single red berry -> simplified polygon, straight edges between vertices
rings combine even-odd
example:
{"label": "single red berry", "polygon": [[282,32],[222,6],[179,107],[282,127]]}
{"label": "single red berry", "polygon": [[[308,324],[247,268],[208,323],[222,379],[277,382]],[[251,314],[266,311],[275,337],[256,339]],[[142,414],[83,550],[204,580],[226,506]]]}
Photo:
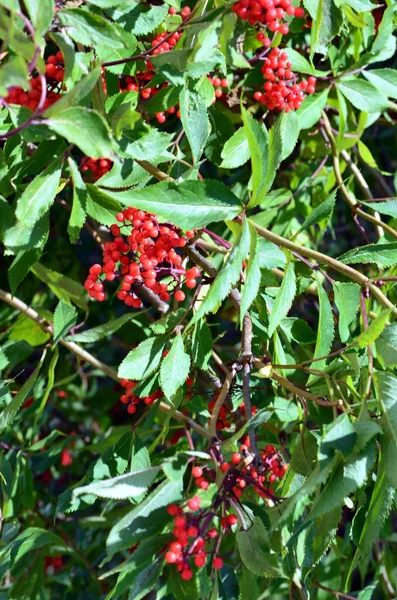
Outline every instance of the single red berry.
{"label": "single red berry", "polygon": [[219,557],[215,557],[213,561],[213,565],[215,569],[221,569],[223,565],[223,560]]}
{"label": "single red berry", "polygon": [[241,455],[238,453],[234,453],[232,456],[231,461],[232,459],[233,464],[239,464],[241,461]]}
{"label": "single red berry", "polygon": [[181,302],[185,299],[185,293],[181,290],[179,290],[175,292],[175,297],[176,301]]}
{"label": "single red berry", "polygon": [[202,476],[203,471],[201,467],[199,466],[194,466],[192,470],[192,476],[196,478],[198,478]]}

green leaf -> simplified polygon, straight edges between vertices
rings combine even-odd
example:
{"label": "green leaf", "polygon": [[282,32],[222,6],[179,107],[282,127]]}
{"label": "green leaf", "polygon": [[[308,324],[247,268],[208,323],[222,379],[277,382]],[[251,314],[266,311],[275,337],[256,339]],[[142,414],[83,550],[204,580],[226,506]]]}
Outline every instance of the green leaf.
{"label": "green leaf", "polygon": [[86,486],[78,487],[73,490],[73,500],[79,496],[91,494],[97,497],[118,500],[133,498],[145,492],[153,482],[161,469],[160,467],[151,467],[146,469],[140,470],[97,482],[92,483]]}
{"label": "green leaf", "polygon": [[318,0],[313,3],[316,8],[315,16],[311,11],[313,22],[311,30],[311,37],[310,44],[311,50],[310,54],[311,60],[315,53],[319,53],[325,56],[327,54],[330,41],[338,34],[343,21],[340,10],[337,7],[333,0]]}
{"label": "green leaf", "polygon": [[344,344],[350,336],[349,327],[354,320],[359,309],[361,288],[358,284],[354,283],[336,282],[333,283],[334,297],[336,306],[339,312],[339,318],[338,323],[340,338]]}
{"label": "green leaf", "polygon": [[386,309],[377,315],[377,316],[369,325],[354,341],[361,350],[374,343],[375,341],[383,331],[385,327],[388,318],[390,314],[390,309]]}
{"label": "green leaf", "polygon": [[241,294],[240,321],[240,327],[242,327],[244,316],[254,301],[259,291],[261,278],[260,261],[258,238],[256,230],[251,223],[249,223],[250,235],[250,253],[245,275],[245,282],[242,287]]}
{"label": "green leaf", "polygon": [[375,343],[376,347],[377,355],[378,360],[386,367],[392,367],[397,366],[397,323],[393,323],[386,326],[379,336]]}
{"label": "green leaf", "polygon": [[157,336],[146,339],[142,342],[133,350],[128,354],[119,367],[118,374],[120,378],[125,378],[136,381],[143,379],[150,375],[156,370],[160,363],[166,340],[163,336]]}
{"label": "green leaf", "polygon": [[377,397],[382,415],[381,424],[384,434],[384,438],[382,441],[387,476],[389,483],[397,487],[397,473],[395,467],[397,460],[397,377],[390,373],[377,371],[373,374],[373,378]]}
{"label": "green leaf", "polygon": [[197,163],[202,154],[210,133],[210,124],[207,109],[207,105],[202,95],[191,86],[185,86],[180,93],[180,101],[181,121],[191,148],[192,153],[193,163]]}
{"label": "green leaf", "polygon": [[300,128],[299,121],[295,111],[291,111],[287,113],[283,112],[280,118],[279,125],[279,131],[281,139],[281,161],[283,161],[293,152],[299,137]]}
{"label": "green leaf", "polygon": [[182,335],[177,335],[172,343],[171,347],[167,355],[162,362],[160,372],[160,383],[166,397],[167,397],[170,401],[179,389],[185,382],[189,374],[190,364],[190,356],[185,352]]}
{"label": "green leaf", "polygon": [[40,231],[40,221],[48,211],[52,204],[55,198],[59,184],[61,173],[62,163],[62,159],[60,158],[52,162],[47,168],[34,178],[32,182],[27,186],[18,200],[15,214],[17,218],[17,223],[5,232],[4,240],[6,245],[10,248],[15,250],[25,248],[29,248],[29,241],[33,235]]}
{"label": "green leaf", "polygon": [[191,351],[193,364],[200,369],[205,370],[208,368],[209,361],[212,355],[212,349],[213,341],[211,331],[207,324],[203,321],[199,321],[194,328],[192,336],[192,347]]}
{"label": "green leaf", "polygon": [[61,299],[56,308],[54,312],[54,344],[57,344],[60,339],[64,337],[67,332],[76,324],[77,320],[77,312],[75,308],[70,304]]}
{"label": "green leaf", "polygon": [[0,66],[0,96],[8,96],[8,88],[15,86],[18,87],[27,88],[28,76],[28,68],[24,59],[20,56],[14,56]]}
{"label": "green leaf", "polygon": [[43,114],[44,118],[50,118],[55,117],[74,105],[78,105],[92,90],[101,75],[101,68],[97,67],[91,71],[88,75],[84,76],[69,92],[61,96],[61,98],[54,104],[47,109]]}
{"label": "green leaf", "polygon": [[252,197],[248,205],[250,208],[262,203],[268,189],[267,185],[269,144],[269,137],[265,128],[261,126],[259,122],[252,118],[243,106],[241,109],[244,128],[246,135],[251,159],[252,173],[252,180],[253,192]]}
{"label": "green leaf", "polygon": [[22,252],[16,255],[8,271],[8,278],[12,294],[14,295],[18,287],[22,282],[39,259],[41,255],[41,250],[33,250],[35,249]]}
{"label": "green leaf", "polygon": [[250,159],[250,151],[245,127],[240,127],[226,142],[221,153],[221,156],[223,160],[221,164],[221,168],[231,168],[231,169],[239,167],[245,164]]}
{"label": "green leaf", "polygon": [[251,571],[259,576],[278,577],[283,577],[283,571],[276,554],[271,554],[267,533],[264,525],[260,517],[254,517],[251,522],[246,524],[247,529],[238,529],[236,535],[236,539],[242,562]]}
{"label": "green leaf", "polygon": [[42,36],[49,28],[52,22],[54,15],[54,0],[24,0],[24,3],[29,14],[30,20],[37,35]]}
{"label": "green leaf", "polygon": [[[134,123],[134,127],[130,126],[128,130],[122,129],[123,136],[117,141],[121,150],[122,156],[139,160],[154,161],[162,155],[173,140],[171,135],[153,128],[149,128],[139,120]],[[134,113],[134,120],[138,114]]]}
{"label": "green leaf", "polygon": [[155,30],[164,20],[168,12],[168,8],[166,4],[148,6],[144,4],[136,2],[124,2],[119,8],[108,12],[112,18],[118,22],[124,29],[139,36],[148,34]]}
{"label": "green leaf", "polygon": [[110,129],[101,115],[93,110],[76,106],[64,110],[60,115],[56,115],[46,120],[46,124],[59,135],[65,138],[69,143],[74,144],[87,155],[93,158],[114,158],[114,153],[112,147],[112,139]]}
{"label": "green leaf", "polygon": [[[238,199],[223,183],[211,179],[199,181],[185,181],[178,184],[171,182],[163,182],[148,186],[142,189],[120,192],[104,192],[105,195],[116,200],[125,206],[134,206],[139,209],[148,211],[184,229],[200,228],[214,222],[232,219],[240,213],[242,208]],[[88,186],[89,191],[95,186]]]}
{"label": "green leaf", "polygon": [[397,242],[390,242],[392,243],[378,244],[372,244],[353,249],[347,252],[337,259],[347,264],[368,263],[376,263],[379,267],[384,268],[397,264]]}
{"label": "green leaf", "polygon": [[150,329],[157,335],[165,334],[172,331],[176,326],[180,324],[184,317],[186,313],[186,309],[180,308],[174,312],[170,312],[160,319],[150,325]]}
{"label": "green leaf", "polygon": [[314,69],[307,59],[300,53],[292,48],[285,48],[284,52],[288,55],[288,59],[291,63],[291,67],[294,72],[305,73],[305,74],[314,75]]}
{"label": "green leaf", "polygon": [[305,428],[303,428],[297,444],[294,449],[290,463],[290,465],[294,472],[307,477],[313,472],[316,461],[318,448],[316,439],[310,431]]}
{"label": "green leaf", "polygon": [[64,299],[72,301],[81,308],[87,309],[88,303],[84,288],[80,283],[73,280],[68,277],[57,272],[49,269],[40,263],[36,263],[31,270],[40,280],[44,282],[59,299]]}
{"label": "green leaf", "polygon": [[258,242],[258,252],[260,267],[268,269],[279,267],[283,268],[286,264],[286,257],[284,253],[277,245],[262,238],[259,238],[257,244]]}
{"label": "green leaf", "polygon": [[114,333],[125,324],[131,322],[139,326],[139,321],[135,318],[146,311],[141,311],[133,314],[125,314],[118,318],[83,332],[68,336],[67,341],[82,343],[93,343],[102,339]]}
{"label": "green leaf", "polygon": [[211,286],[208,292],[190,323],[189,327],[197,322],[206,314],[216,311],[222,302],[229,294],[233,285],[239,280],[242,267],[242,263],[246,258],[249,251],[250,237],[248,222],[244,220],[240,235],[230,252],[228,257]]}
{"label": "green leaf", "polygon": [[86,186],[88,194],[86,207],[88,215],[96,221],[109,227],[115,222],[116,214],[122,210],[121,204],[94,185],[90,184]]}
{"label": "green leaf", "polygon": [[338,462],[332,474],[321,492],[314,502],[308,518],[310,520],[326,515],[334,509],[343,505],[345,498],[364,485],[376,460],[376,448],[375,443],[370,443],[364,450],[348,459],[345,464],[342,459]]}
{"label": "green leaf", "polygon": [[13,211],[7,201],[7,200],[0,196],[0,241],[3,241],[4,234],[12,225],[14,219],[13,215]]}
{"label": "green leaf", "polygon": [[13,544],[14,546],[12,556],[14,565],[26,555],[42,547],[50,545],[65,547],[65,543],[61,537],[49,531],[36,527],[28,527],[19,535],[15,538]]}
{"label": "green leaf", "polygon": [[60,23],[65,29],[66,33],[76,42],[88,46],[104,46],[110,48],[121,48],[126,47],[122,34],[121,29],[113,24],[108,20],[96,14],[77,8],[72,9],[63,9],[57,12]]}
{"label": "green leaf", "polygon": [[[268,169],[266,177],[265,189],[267,193],[273,184],[276,174],[281,162],[284,153],[289,153],[291,146],[291,139],[285,139],[286,143],[284,147],[284,139],[287,135],[285,128],[282,124],[284,123],[288,123],[290,118],[285,116],[283,113],[276,121],[269,132],[268,143]],[[292,135],[294,136],[294,130],[297,135],[296,129],[292,125],[291,130]],[[295,144],[296,140],[292,142]],[[296,126],[296,121],[294,121],[294,122]]]}
{"label": "green leaf", "polygon": [[345,0],[347,5],[349,6],[358,12],[370,11],[374,9],[377,5],[372,3],[368,0]]}
{"label": "green leaf", "polygon": [[142,503],[131,511],[121,519],[116,524],[111,530],[107,540],[107,549],[109,557],[119,550],[131,547],[134,543],[139,542],[162,530],[165,524],[169,521],[169,517],[165,509],[166,506],[181,499],[183,487],[182,481],[171,481],[167,479],[148,495]]}
{"label": "green leaf", "polygon": [[72,245],[77,243],[81,230],[85,222],[86,218],[87,192],[85,184],[82,178],[78,167],[74,160],[69,157],[68,159],[68,163],[72,179],[73,187],[73,204],[68,226],[68,232]]}
{"label": "green leaf", "polygon": [[[316,274],[317,286],[319,301],[319,312],[318,331],[316,344],[313,359],[325,356],[330,352],[335,333],[334,329],[333,314],[332,309],[327,294],[322,285],[319,274]],[[327,358],[322,360],[316,360],[314,368],[321,371],[325,366],[327,362]],[[312,374],[309,378],[308,383],[314,380],[316,376]]]}
{"label": "green leaf", "polygon": [[289,262],[285,271],[281,285],[277,293],[269,320],[268,335],[271,337],[282,320],[288,313],[292,305],[296,292],[296,280],[293,263]]}
{"label": "green leaf", "polygon": [[384,202],[367,202],[360,200],[360,204],[362,204],[370,208],[379,212],[379,213],[391,216],[397,218],[397,199]]}
{"label": "green leaf", "polygon": [[129,591],[128,600],[140,600],[147,596],[154,587],[164,567],[163,561],[159,558],[158,558],[145,568],[139,570],[133,579],[131,587]]}
{"label": "green leaf", "polygon": [[342,79],[343,83],[339,82],[337,86],[344,96],[348,100],[357,108],[366,112],[371,113],[382,111],[388,107],[388,102],[386,97],[374,85],[363,79],[352,78],[348,80]]}
{"label": "green leaf", "polygon": [[313,209],[309,215],[305,220],[303,224],[297,233],[294,237],[303,231],[325,220],[331,220],[332,216],[335,205],[336,197],[336,191],[334,191],[327,199]]}
{"label": "green leaf", "polygon": [[45,358],[45,354],[44,352],[37,367],[25,382],[11,401],[2,411],[0,415],[0,431],[7,427],[12,421],[15,415],[30,394],[38,377]]}
{"label": "green leaf", "polygon": [[296,112],[300,129],[300,130],[309,129],[319,121],[321,117],[321,111],[325,108],[328,96],[329,90],[328,88],[320,93],[307,96],[301,106]]}
{"label": "green leaf", "polygon": [[354,570],[363,557],[368,556],[373,544],[379,536],[382,527],[391,509],[395,493],[395,488],[388,483],[383,455],[381,455],[378,466],[376,481],[369,506],[366,514],[363,528],[358,542],[356,551],[349,568],[349,572],[347,579],[349,580]]}

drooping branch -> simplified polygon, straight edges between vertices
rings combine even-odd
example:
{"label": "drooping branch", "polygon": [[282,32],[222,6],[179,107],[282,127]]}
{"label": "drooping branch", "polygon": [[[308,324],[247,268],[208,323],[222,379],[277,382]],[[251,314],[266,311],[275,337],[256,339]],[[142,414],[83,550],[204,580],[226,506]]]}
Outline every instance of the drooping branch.
{"label": "drooping branch", "polygon": [[[337,147],[330,123],[324,110],[322,114],[322,119],[327,139],[331,147],[333,158],[333,164],[335,176],[338,184],[346,201],[354,214],[374,224],[377,228],[381,228],[388,232],[393,237],[397,240],[397,231],[388,225],[381,221],[379,215],[371,215],[359,208],[356,199],[352,197],[344,182],[341,172],[340,165],[338,148]],[[356,170],[352,172],[357,176]]]}
{"label": "drooping branch", "polygon": [[[0,299],[9,305],[27,316],[35,322],[47,333],[53,336],[53,329],[52,324],[42,317],[34,310],[19,299],[5,291],[0,289]],[[75,343],[64,340],[59,340],[62,345],[74,354],[101,371],[110,378],[119,382],[119,378],[115,370],[99,360]],[[164,402],[160,402],[159,409],[163,412],[167,414],[172,410],[172,418],[187,425],[208,440],[210,436],[207,430],[193,420],[177,410],[173,411],[173,407]]]}

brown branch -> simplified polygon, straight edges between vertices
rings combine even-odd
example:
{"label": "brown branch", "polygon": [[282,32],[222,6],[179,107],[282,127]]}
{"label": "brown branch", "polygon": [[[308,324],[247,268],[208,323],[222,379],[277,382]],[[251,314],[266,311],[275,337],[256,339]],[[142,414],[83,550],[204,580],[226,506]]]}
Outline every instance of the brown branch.
{"label": "brown branch", "polygon": [[331,146],[333,158],[333,166],[336,179],[342,193],[346,201],[354,214],[374,224],[377,228],[380,227],[388,232],[393,237],[397,240],[397,231],[388,225],[382,222],[380,218],[374,215],[370,215],[358,207],[357,202],[351,195],[344,183],[340,168],[339,155],[334,136],[333,135],[331,126],[325,111],[322,112],[322,119],[327,140]]}
{"label": "brown branch", "polygon": [[[19,299],[5,291],[0,289],[0,299],[19,311],[23,313],[35,322],[47,333],[53,336],[53,328],[51,323],[44,319],[35,311]],[[120,380],[115,370],[99,360],[75,343],[64,340],[60,340],[61,344],[77,356],[84,360],[96,368],[100,370],[110,378],[118,382]],[[186,424],[208,440],[210,436],[206,429],[184,414],[177,410],[172,413],[172,417],[178,421]],[[164,402],[160,402],[159,407],[161,411],[167,414],[174,408]]]}
{"label": "brown branch", "polygon": [[220,411],[226,399],[230,389],[233,380],[235,375],[235,370],[233,367],[229,372],[225,379],[217,399],[211,416],[209,428],[209,434],[210,438],[216,438],[216,426]]}

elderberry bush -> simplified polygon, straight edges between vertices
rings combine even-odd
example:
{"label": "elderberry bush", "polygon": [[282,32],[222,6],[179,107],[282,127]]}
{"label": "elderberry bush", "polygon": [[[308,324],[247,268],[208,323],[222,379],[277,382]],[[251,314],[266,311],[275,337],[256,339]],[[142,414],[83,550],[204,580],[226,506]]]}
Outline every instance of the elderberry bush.
{"label": "elderberry bush", "polygon": [[397,389],[397,196],[396,119],[397,111],[396,2],[363,0],[0,0],[0,257],[3,276],[0,291],[0,600],[330,600],[391,600],[397,597],[396,535]]}

